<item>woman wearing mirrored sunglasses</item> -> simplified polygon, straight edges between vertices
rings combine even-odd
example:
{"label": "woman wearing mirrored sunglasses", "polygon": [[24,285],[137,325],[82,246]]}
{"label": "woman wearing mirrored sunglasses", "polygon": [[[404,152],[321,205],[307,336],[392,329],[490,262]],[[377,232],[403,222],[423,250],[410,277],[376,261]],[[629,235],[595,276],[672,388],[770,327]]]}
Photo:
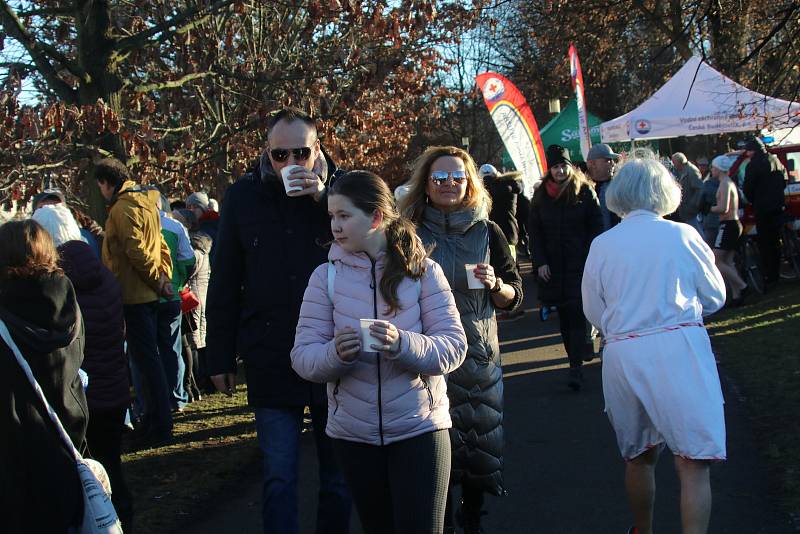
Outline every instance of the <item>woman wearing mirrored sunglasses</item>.
{"label": "woman wearing mirrored sunglasses", "polygon": [[[522,301],[522,283],[506,239],[499,227],[487,219],[492,202],[477,174],[476,166],[469,154],[457,147],[429,147],[415,163],[407,194],[400,202],[400,211],[416,224],[418,233],[427,247],[434,246],[431,256],[443,269],[453,292],[467,338],[468,348],[465,363],[448,375],[448,393],[453,424],[451,431],[452,459],[451,485],[462,484],[463,501],[457,514],[466,532],[479,532],[484,492],[500,496],[504,493],[502,473],[504,437],[503,432],[503,386],[495,309],[515,310]],[[478,264],[473,273],[484,286],[479,289],[469,289],[466,264]],[[445,532],[454,532],[452,502],[449,498]],[[473,404],[477,398],[481,405]]]}
{"label": "woman wearing mirrored sunglasses", "polygon": [[568,387],[576,391],[580,390],[583,381],[582,368],[583,361],[591,359],[593,348],[589,340],[589,327],[583,312],[581,296],[581,283],[584,266],[592,240],[603,231],[603,222],[598,199],[590,182],[580,170],[572,165],[568,150],[558,145],[550,145],[546,152],[548,171],[533,198],[530,211],[529,228],[532,243],[533,261],[539,281],[539,298],[543,305],[556,305],[562,338],[569,360]]}

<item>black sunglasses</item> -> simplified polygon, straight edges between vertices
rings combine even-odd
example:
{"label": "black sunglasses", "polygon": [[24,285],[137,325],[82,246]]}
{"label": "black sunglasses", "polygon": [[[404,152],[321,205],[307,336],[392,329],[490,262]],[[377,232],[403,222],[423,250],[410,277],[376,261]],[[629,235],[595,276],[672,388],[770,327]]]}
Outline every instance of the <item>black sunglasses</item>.
{"label": "black sunglasses", "polygon": [[272,159],[277,162],[282,162],[286,161],[291,153],[296,161],[304,161],[309,159],[311,155],[312,149],[311,147],[301,147],[299,148],[294,148],[288,149],[278,148],[270,150],[270,154]]}

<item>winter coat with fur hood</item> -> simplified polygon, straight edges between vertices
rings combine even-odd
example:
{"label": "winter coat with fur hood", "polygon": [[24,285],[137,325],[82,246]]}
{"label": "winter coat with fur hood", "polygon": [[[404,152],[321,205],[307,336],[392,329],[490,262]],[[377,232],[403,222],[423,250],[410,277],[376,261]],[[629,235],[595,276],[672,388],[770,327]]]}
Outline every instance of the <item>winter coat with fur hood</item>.
{"label": "winter coat with fur hood", "polygon": [[[304,296],[291,357],[293,369],[306,380],[328,383],[328,422],[326,432],[332,438],[375,445],[386,445],[429,432],[452,427],[444,375],[454,370],[463,362],[466,352],[466,339],[451,290],[440,266],[428,258],[425,273],[418,283],[405,278],[396,289],[401,309],[390,314],[379,288],[385,265],[384,253],[373,262],[365,253],[348,253],[334,243],[328,255],[335,268],[333,301],[328,293],[328,264],[321,265],[313,272]],[[359,332],[361,318],[376,318],[392,322],[400,332],[400,350],[394,355],[362,351],[354,361],[347,363],[338,357],[333,334],[348,326]]]}

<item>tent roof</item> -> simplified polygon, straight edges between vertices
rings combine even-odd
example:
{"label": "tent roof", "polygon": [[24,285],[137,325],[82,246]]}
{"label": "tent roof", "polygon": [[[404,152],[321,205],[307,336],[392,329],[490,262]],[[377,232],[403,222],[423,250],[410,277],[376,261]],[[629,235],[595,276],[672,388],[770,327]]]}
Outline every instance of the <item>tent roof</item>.
{"label": "tent roof", "polygon": [[743,131],[753,131],[768,127],[781,128],[800,124],[800,103],[772,98],[748,89],[723,75],[697,57],[693,57],[651,97],[635,109],[628,113],[601,125],[602,142],[627,141],[633,139],[652,139]]}
{"label": "tent roof", "polygon": [[[576,99],[571,99],[559,114],[555,115],[540,131],[540,134],[544,134],[552,128],[556,129],[568,127],[573,128],[577,128],[578,121],[577,104]],[[587,119],[590,127],[602,123],[602,120],[587,110]]]}
{"label": "tent roof", "polygon": [[[552,144],[559,144],[569,150],[573,161],[583,161],[580,145],[577,105],[576,100],[572,98],[560,113],[553,117],[540,131],[542,142],[545,148]],[[592,143],[600,143],[600,133],[599,126],[603,121],[591,112],[587,112],[587,119],[590,129]]]}

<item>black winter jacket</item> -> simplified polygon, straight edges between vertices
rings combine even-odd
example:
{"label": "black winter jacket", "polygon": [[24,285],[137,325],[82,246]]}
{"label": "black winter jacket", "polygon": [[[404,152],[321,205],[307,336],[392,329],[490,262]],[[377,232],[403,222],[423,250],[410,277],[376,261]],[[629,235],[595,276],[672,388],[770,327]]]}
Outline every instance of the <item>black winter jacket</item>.
{"label": "black winter jacket", "polygon": [[519,230],[516,218],[517,204],[517,197],[522,191],[522,187],[521,183],[511,177],[501,177],[499,178],[490,178],[484,180],[485,185],[492,199],[492,208],[489,217],[489,219],[497,224],[502,231],[510,245],[516,245],[518,241]]}
{"label": "black winter jacket", "polygon": [[776,155],[769,153],[764,145],[758,140],[760,148],[751,159],[745,170],[745,177],[743,185],[743,191],[749,203],[753,205],[756,217],[780,216],[784,209],[785,203],[784,191],[786,187],[787,179],[786,170]]}
{"label": "black winter jacket", "polygon": [[581,299],[581,285],[583,270],[592,240],[603,231],[603,223],[598,200],[594,190],[590,185],[586,184],[581,187],[574,204],[568,204],[562,196],[556,199],[549,196],[544,182],[537,190],[532,201],[529,229],[532,243],[534,269],[544,265],[550,265],[551,277],[549,282],[539,281],[539,299],[548,304],[557,304]]}
{"label": "black winter jacket", "polygon": [[[271,168],[262,177],[257,167],[229,187],[222,205],[220,225],[211,260],[211,273],[206,306],[207,327],[206,348],[209,375],[234,372],[237,353],[244,361],[248,390],[248,403],[254,407],[301,407],[310,403],[326,405],[325,384],[313,384],[299,377],[291,367],[290,357],[303,296],[313,270],[328,259],[326,244],[332,241],[326,198],[317,202],[310,196],[291,198],[286,195],[282,181]],[[329,177],[335,176],[336,168],[329,159]]]}
{"label": "black winter jacket", "polygon": [[518,307],[523,297],[521,280],[504,235],[496,224],[479,216],[471,209],[445,213],[428,206],[418,226],[418,233],[426,246],[434,246],[431,256],[441,267],[451,287],[467,339],[467,356],[463,364],[447,376],[451,416],[453,423],[450,434],[453,451],[451,484],[468,484],[496,495],[503,495],[503,451],[504,447],[503,416],[503,388],[500,352],[494,306],[488,289],[468,289],[465,267],[466,263],[490,263],[498,277],[515,289],[515,297],[507,309],[512,310]]}
{"label": "black winter jacket", "polygon": [[117,409],[127,404],[130,396],[127,358],[124,351],[125,326],[120,285],[115,276],[102,263],[88,244],[81,241],[68,241],[59,247],[62,267],[73,284],[85,325],[85,348],[83,368],[89,376],[89,384],[86,395],[89,406],[92,410],[105,411]]}
{"label": "black winter jacket", "polygon": [[[83,512],[82,492],[75,461],[64,444],[10,349],[0,340],[0,471],[0,509],[4,533],[24,533],[33,532],[64,533],[70,525],[80,524]],[[37,279],[17,279],[0,281],[0,314],[48,400],[77,448],[83,447],[89,411],[77,371],[83,358],[84,336],[81,318],[72,285],[67,277],[60,275],[47,275]]]}

